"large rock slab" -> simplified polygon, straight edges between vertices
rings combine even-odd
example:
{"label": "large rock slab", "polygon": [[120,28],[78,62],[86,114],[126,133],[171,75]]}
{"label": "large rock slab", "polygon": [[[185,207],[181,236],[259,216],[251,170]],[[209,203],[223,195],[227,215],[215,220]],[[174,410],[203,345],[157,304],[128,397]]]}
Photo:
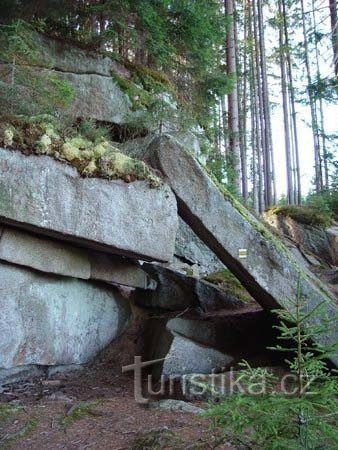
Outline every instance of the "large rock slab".
{"label": "large rock slab", "polygon": [[34,365],[57,365],[80,364],[86,363],[114,339],[122,333],[130,319],[130,306],[115,289],[109,288],[70,278],[50,276],[23,268],[5,263],[0,262],[0,301],[1,305],[0,328],[0,369],[8,369],[19,366]]}
{"label": "large rock slab", "polygon": [[143,289],[154,289],[156,284],[145,271],[143,271],[138,263],[122,257],[89,250],[71,245],[65,242],[35,235],[22,230],[8,227],[0,227],[0,260],[28,267],[47,273],[83,279],[87,280],[92,279],[102,281],[111,284],[116,284]]}
{"label": "large rock slab", "polygon": [[0,221],[63,239],[79,243],[83,246],[145,260],[168,261],[173,257],[177,225],[176,200],[168,187],[164,185],[157,189],[151,189],[146,182],[140,181],[126,183],[121,180],[110,181],[97,178],[81,178],[76,169],[46,156],[24,156],[21,152],[0,149]]}
{"label": "large rock slab", "polygon": [[211,250],[202,242],[185,222],[179,217],[179,224],[175,246],[175,255],[182,260],[198,266],[201,275],[207,275],[224,269],[224,266]]}
{"label": "large rock slab", "polygon": [[[299,277],[304,311],[308,312],[323,302],[324,316],[335,317],[337,313],[336,303],[317,278],[302,269],[280,240],[272,235],[259,221],[229,195],[220,190],[193,156],[168,137],[164,136],[153,141],[149,149],[149,158],[154,166],[162,172],[177,197],[179,213],[194,231],[235,275],[258,302],[266,309],[283,308],[293,311],[293,303],[297,294],[297,281]],[[337,329],[332,327],[324,334],[313,337],[319,344],[334,344],[337,340]],[[309,318],[307,322],[318,324],[322,318],[318,316]],[[338,364],[338,354],[331,357],[333,363]],[[241,258],[241,249],[247,250],[247,257]]]}
{"label": "large rock slab", "polygon": [[222,370],[231,364],[234,359],[230,356],[222,353],[215,349],[203,346],[181,336],[175,336],[172,343],[169,351],[164,360],[162,370],[162,375],[165,377],[179,377],[185,374],[196,373],[209,374],[213,371],[217,371]]}
{"label": "large rock slab", "polygon": [[[95,119],[96,120],[118,124],[125,123],[128,115],[131,111],[131,103],[128,96],[119,88],[112,78],[94,74],[80,74],[57,72],[58,78],[68,81],[74,90],[74,98],[69,108],[67,108],[67,114],[75,117]],[[46,71],[46,76],[50,72],[51,71]]]}

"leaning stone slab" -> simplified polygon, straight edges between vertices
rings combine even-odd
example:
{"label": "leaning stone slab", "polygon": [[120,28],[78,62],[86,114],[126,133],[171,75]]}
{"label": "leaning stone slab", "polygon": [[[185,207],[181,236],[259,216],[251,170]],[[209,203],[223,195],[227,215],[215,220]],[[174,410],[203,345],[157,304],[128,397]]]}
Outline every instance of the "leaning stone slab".
{"label": "leaning stone slab", "polygon": [[72,241],[86,247],[144,260],[167,261],[173,257],[177,225],[176,201],[170,189],[165,185],[157,189],[151,189],[146,182],[140,181],[129,183],[119,180],[110,181],[97,178],[81,178],[76,169],[46,156],[24,156],[21,152],[0,149],[0,221],[65,240]]}
{"label": "leaning stone slab", "polygon": [[117,290],[96,285],[89,282],[70,278],[52,276],[9,264],[0,262],[0,302],[1,306],[0,325],[0,369],[10,369],[18,366],[41,365],[39,366],[82,364],[90,360],[107,345],[121,334],[127,325],[131,315],[129,303],[124,300]]}
{"label": "leaning stone slab", "polygon": [[204,275],[214,273],[224,269],[224,266],[221,262],[207,246],[202,242],[185,222],[179,217],[179,225],[176,239],[175,250],[175,256],[182,259],[183,261],[187,260],[192,264],[197,265],[200,273]]}
{"label": "leaning stone slab", "polygon": [[[274,236],[252,215],[226,192],[220,190],[193,156],[168,137],[164,136],[153,141],[148,150],[148,156],[154,166],[162,172],[177,197],[180,216],[234,274],[249,292],[266,309],[281,308],[292,310],[297,293],[297,281],[299,277],[304,310],[308,312],[323,302],[326,316],[335,317],[337,313],[336,303],[320,282],[315,276],[305,272],[284,246],[281,240]],[[319,344],[336,344],[338,334],[337,327],[333,327],[324,334],[313,337]],[[318,316],[310,319],[311,323],[317,323],[321,320]],[[338,355],[336,354],[331,359],[337,366]]]}

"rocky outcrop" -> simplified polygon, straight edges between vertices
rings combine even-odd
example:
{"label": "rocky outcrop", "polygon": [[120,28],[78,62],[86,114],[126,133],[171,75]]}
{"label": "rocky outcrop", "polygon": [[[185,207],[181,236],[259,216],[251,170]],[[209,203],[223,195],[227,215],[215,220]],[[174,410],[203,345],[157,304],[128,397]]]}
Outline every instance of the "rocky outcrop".
{"label": "rocky outcrop", "polygon": [[18,366],[35,365],[61,365],[86,363],[108,344],[123,332],[130,318],[130,307],[117,290],[77,279],[48,275],[5,263],[0,262],[1,309],[2,313],[0,317],[0,369],[6,369]]}
{"label": "rocky outcrop", "polygon": [[176,201],[170,189],[164,185],[157,189],[151,189],[146,182],[140,181],[128,183],[118,180],[110,181],[97,178],[81,178],[76,169],[46,156],[24,156],[21,152],[0,149],[0,221],[62,239],[74,242],[86,247],[102,250],[121,255],[147,260],[168,261],[173,257],[177,225]]}
{"label": "rocky outcrop", "polygon": [[280,214],[265,213],[264,219],[284,236],[290,239],[300,248],[305,252],[312,254],[319,258],[326,263],[331,265],[338,266],[338,227],[334,226],[329,228],[308,224],[301,223],[290,217]]}
{"label": "rocky outcrop", "polygon": [[[280,240],[272,235],[261,223],[240,205],[226,192],[221,192],[193,156],[168,137],[164,136],[153,141],[148,152],[148,157],[152,162],[153,166],[160,170],[176,195],[180,215],[193,230],[234,274],[257,301],[266,309],[280,308],[291,309],[297,294],[297,282],[299,278],[304,310],[308,312],[323,302],[324,314],[332,317],[336,316],[337,308],[335,302],[318,279],[302,269]],[[317,335],[314,339],[321,344],[334,344],[337,339],[337,331],[330,329],[325,336]],[[338,364],[338,354],[332,357],[333,363]],[[317,317],[308,319],[312,323],[321,320]]]}
{"label": "rocky outcrop", "polygon": [[156,283],[141,268],[137,263],[124,258],[73,246],[67,243],[39,236],[12,228],[0,226],[0,260],[32,268],[42,272],[87,280],[92,279],[142,289],[152,289],[156,287]]}
{"label": "rocky outcrop", "polygon": [[201,313],[213,311],[220,309],[234,310],[243,308],[244,304],[231,291],[227,292],[218,289],[217,286],[197,278],[188,274],[184,274],[172,269],[153,264],[145,264],[143,267],[148,273],[151,278],[157,282],[157,288],[153,291],[141,292],[137,299],[137,303],[144,307],[159,308],[174,311],[181,311],[187,308],[198,309]]}

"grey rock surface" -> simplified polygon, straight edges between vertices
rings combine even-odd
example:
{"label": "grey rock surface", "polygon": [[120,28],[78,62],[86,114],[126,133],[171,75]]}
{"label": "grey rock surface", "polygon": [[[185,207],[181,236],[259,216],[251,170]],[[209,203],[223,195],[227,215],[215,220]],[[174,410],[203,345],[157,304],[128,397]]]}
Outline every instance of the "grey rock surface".
{"label": "grey rock surface", "polygon": [[87,250],[80,249],[63,242],[41,237],[19,230],[7,227],[3,227],[0,231],[0,258],[1,260],[25,266],[44,272],[84,279],[89,279],[91,275],[91,268]]}
{"label": "grey rock surface", "polygon": [[328,228],[307,224],[300,223],[292,218],[279,214],[266,213],[264,216],[265,221],[280,232],[282,235],[291,240],[304,252],[309,253],[311,259],[311,255],[320,259],[321,261],[330,265],[338,265],[338,227],[333,226]]}
{"label": "grey rock surface", "polygon": [[164,360],[162,370],[162,375],[166,377],[179,377],[185,374],[198,373],[208,374],[215,370],[219,370],[230,365],[234,358],[226,354],[222,353],[215,349],[203,346],[181,336],[175,336],[172,343],[169,351]]}
{"label": "grey rock surface", "polygon": [[62,277],[50,276],[6,263],[0,263],[0,296],[2,313],[0,317],[0,369],[10,369],[18,366],[35,365],[58,365],[81,364],[88,362],[102,349],[123,332],[130,318],[130,306],[114,288],[107,288],[84,281]]}
{"label": "grey rock surface", "polygon": [[119,180],[110,181],[97,178],[81,178],[76,169],[46,156],[24,156],[21,152],[0,149],[0,222],[4,222],[62,239],[81,243],[81,246],[146,260],[167,261],[173,257],[177,226],[176,200],[169,188],[165,185],[157,189],[151,189],[146,182],[138,181],[129,184]]}
{"label": "grey rock surface", "polygon": [[175,246],[175,255],[184,260],[188,260],[190,263],[199,265],[200,274],[203,275],[210,274],[224,269],[224,265],[206,245],[202,242],[185,222],[179,217],[179,224]]}
{"label": "grey rock surface", "polygon": [[262,354],[266,353],[266,348],[273,345],[273,340],[272,319],[269,314],[261,310],[247,311],[221,315],[214,313],[205,318],[195,319],[188,319],[180,317],[171,319],[167,322],[167,329],[175,335],[179,335],[205,346],[214,348],[232,356],[237,360],[249,358],[256,354]]}
{"label": "grey rock surface", "polygon": [[240,300],[231,292],[224,292],[212,284],[194,277],[160,265],[147,263],[143,265],[144,270],[148,272],[149,276],[157,282],[157,287],[154,291],[142,292],[137,298],[138,304],[142,306],[160,308],[173,311],[179,311],[188,308],[199,308],[202,312],[213,311],[219,309],[240,309],[244,307],[244,303]]}
{"label": "grey rock surface", "polygon": [[152,409],[166,411],[177,411],[184,412],[196,415],[202,415],[205,411],[204,409],[191,404],[181,400],[165,399],[166,400],[161,400],[157,402],[152,402],[147,404],[148,409]]}
{"label": "grey rock surface", "polygon": [[[221,192],[194,157],[169,138],[165,136],[152,142],[147,155],[154,166],[162,172],[173,190],[177,198],[180,216],[186,221],[193,230],[234,274],[248,291],[266,309],[280,308],[293,309],[292,302],[296,297],[298,277],[300,282],[304,311],[308,312],[323,302],[324,313],[309,318],[309,323],[319,323],[323,314],[335,318],[337,311],[336,303],[322,283],[313,275],[304,271],[280,240],[272,235],[262,224],[243,207],[225,193]],[[337,340],[337,328],[332,327],[324,334],[313,338],[320,344],[335,344]],[[241,249],[247,249],[247,257],[242,259],[239,253]],[[330,358],[338,366],[338,353]]]}
{"label": "grey rock surface", "polygon": [[65,242],[35,235],[22,230],[13,228],[0,226],[0,260],[32,268],[47,273],[83,279],[92,279],[136,288],[147,289],[154,289],[157,283],[150,279],[149,275],[141,269],[140,265],[135,262],[119,256],[109,255],[101,252],[97,252],[73,246]]}
{"label": "grey rock surface", "polygon": [[[117,85],[112,78],[94,74],[80,74],[57,72],[58,78],[68,81],[74,90],[74,98],[69,108],[67,108],[67,114],[75,117],[84,118],[88,118],[106,122],[120,124],[127,121],[127,117],[130,112],[131,103],[128,97]],[[45,71],[47,76],[49,71]]]}
{"label": "grey rock surface", "polygon": [[332,257],[332,264],[336,266],[338,266],[338,225],[326,229],[326,232],[330,245]]}

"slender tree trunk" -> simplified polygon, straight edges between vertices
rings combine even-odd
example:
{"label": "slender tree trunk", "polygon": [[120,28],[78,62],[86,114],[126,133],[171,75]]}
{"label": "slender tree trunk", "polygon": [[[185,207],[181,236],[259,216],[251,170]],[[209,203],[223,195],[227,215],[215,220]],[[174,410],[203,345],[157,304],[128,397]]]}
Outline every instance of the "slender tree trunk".
{"label": "slender tree trunk", "polygon": [[239,193],[241,189],[240,174],[240,158],[239,135],[239,116],[237,84],[236,59],[236,46],[234,30],[234,0],[225,0],[224,2],[225,12],[230,21],[227,32],[226,49],[227,73],[230,76],[234,78],[233,90],[228,96],[228,109],[229,131],[229,152],[230,160],[228,160],[230,177],[229,181]]}
{"label": "slender tree trunk", "polygon": [[264,159],[265,175],[265,198],[266,206],[271,206],[273,202],[272,191],[272,170],[271,155],[272,151],[271,132],[270,104],[269,99],[267,76],[267,72],[265,50],[265,39],[264,34],[262,0],[257,0],[258,25],[259,31],[260,62],[261,66],[262,88],[263,105],[264,123],[265,145]]}
{"label": "slender tree trunk", "polygon": [[338,76],[338,27],[337,6],[337,0],[329,0],[330,17],[331,27],[331,34],[334,62],[334,67],[335,75]]}
{"label": "slender tree trunk", "polygon": [[302,17],[302,23],[304,46],[304,57],[306,69],[307,79],[307,88],[311,114],[312,126],[311,125],[312,130],[314,147],[315,171],[315,185],[317,193],[321,192],[323,187],[322,179],[321,166],[320,143],[319,139],[318,126],[317,114],[315,102],[311,88],[312,84],[310,65],[309,58],[309,50],[305,19],[305,13],[304,0],[300,0]]}
{"label": "slender tree trunk", "polygon": [[[294,198],[293,173],[291,150],[290,130],[289,117],[289,108],[287,84],[286,69],[285,46],[283,21],[279,23],[279,59],[281,75],[282,96],[283,114],[284,131],[285,149],[286,165],[287,183],[287,196],[288,204],[294,204]],[[284,18],[283,17],[281,0],[278,0],[278,10],[280,19]]]}

